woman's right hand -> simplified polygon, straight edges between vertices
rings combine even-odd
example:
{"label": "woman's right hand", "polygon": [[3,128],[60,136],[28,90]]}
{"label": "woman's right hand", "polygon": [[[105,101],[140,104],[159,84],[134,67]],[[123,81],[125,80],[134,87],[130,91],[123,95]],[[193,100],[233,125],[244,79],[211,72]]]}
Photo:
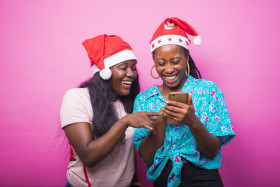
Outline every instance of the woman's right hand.
{"label": "woman's right hand", "polygon": [[142,128],[142,127],[152,131],[155,121],[157,121],[157,117],[161,115],[157,112],[138,112],[136,113],[132,113],[125,116],[120,119],[123,123],[134,128]]}

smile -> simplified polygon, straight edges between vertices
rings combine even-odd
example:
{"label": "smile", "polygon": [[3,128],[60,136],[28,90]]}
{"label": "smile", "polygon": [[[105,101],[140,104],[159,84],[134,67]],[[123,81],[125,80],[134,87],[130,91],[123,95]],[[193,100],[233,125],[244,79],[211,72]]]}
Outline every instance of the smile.
{"label": "smile", "polygon": [[175,79],[177,75],[172,75],[174,76],[164,76],[166,79],[171,80]]}
{"label": "smile", "polygon": [[132,81],[122,81],[122,84],[130,86],[132,85]]}

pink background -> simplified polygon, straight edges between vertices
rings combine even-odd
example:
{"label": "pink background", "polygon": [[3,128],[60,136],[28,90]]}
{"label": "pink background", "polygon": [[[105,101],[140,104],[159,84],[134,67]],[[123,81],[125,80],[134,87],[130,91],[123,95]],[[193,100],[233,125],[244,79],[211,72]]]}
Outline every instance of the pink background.
{"label": "pink background", "polygon": [[[0,122],[1,126],[0,135],[0,186],[64,186],[66,170],[68,159],[66,140],[59,126],[59,112],[63,94],[72,87],[77,87],[79,83],[91,76],[89,62],[86,53],[81,44],[85,39],[104,33],[118,35],[131,44],[139,60],[138,66],[142,91],[157,82],[149,76],[149,71],[153,63],[149,50],[149,41],[153,33],[158,26],[166,17],[175,16],[187,21],[194,27],[201,36],[203,41],[201,47],[191,46],[191,53],[204,78],[216,82],[225,95],[231,118],[237,135],[232,142],[222,149],[223,159],[223,165],[220,170],[225,186],[229,187],[244,186],[280,186],[279,172],[280,162],[279,136],[280,128],[279,92],[280,30],[280,1],[274,0],[259,0],[251,1],[245,0],[213,1],[191,0],[153,1],[149,0],[135,1],[65,1],[12,0],[8,1],[0,1],[0,79],[1,87]],[[139,161],[139,175],[144,186],[152,186],[145,176],[145,165]]]}

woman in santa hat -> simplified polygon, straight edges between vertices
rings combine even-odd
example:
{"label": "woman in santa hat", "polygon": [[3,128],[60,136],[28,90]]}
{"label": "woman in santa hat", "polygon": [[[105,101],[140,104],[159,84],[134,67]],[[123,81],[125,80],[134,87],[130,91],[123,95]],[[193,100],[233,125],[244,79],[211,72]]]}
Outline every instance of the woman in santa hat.
{"label": "woman in santa hat", "polygon": [[[160,111],[162,114],[161,119],[155,124],[153,132],[142,128],[135,129],[135,145],[142,159],[147,165],[147,178],[152,181],[155,187],[174,186],[198,186],[203,187],[224,186],[217,169],[221,167],[221,147],[229,142],[235,135],[222,92],[220,90],[214,82],[202,79],[199,71],[189,53],[189,47],[190,41],[186,33],[190,35],[195,36],[194,41],[195,45],[200,45],[201,39],[193,28],[186,22],[177,18],[167,18],[158,28],[152,37],[150,45],[154,63],[151,69],[151,74],[153,78],[162,78],[163,84],[159,86],[156,85],[139,94],[136,98],[134,106],[134,112],[156,112]],[[171,92],[186,92],[190,95],[185,103],[170,101],[168,96]],[[153,67],[159,75],[157,77],[153,75]],[[175,120],[175,123],[167,123],[167,119]]]}
{"label": "woman in santa hat", "polygon": [[130,114],[133,109],[133,103],[136,96],[139,92],[139,85],[136,68],[137,60],[130,46],[118,36],[114,35],[102,35],[86,40],[83,43],[90,60],[93,73],[93,77],[84,83],[78,88],[71,89],[64,95],[60,113],[61,125],[71,145],[71,150],[70,161],[67,170],[67,186],[96,186],[101,187],[118,186],[123,187],[140,185],[133,181],[135,170],[134,144],[133,146],[134,131],[133,127],[141,127],[153,130],[151,125],[157,117],[158,113],[150,112],[143,112]]}

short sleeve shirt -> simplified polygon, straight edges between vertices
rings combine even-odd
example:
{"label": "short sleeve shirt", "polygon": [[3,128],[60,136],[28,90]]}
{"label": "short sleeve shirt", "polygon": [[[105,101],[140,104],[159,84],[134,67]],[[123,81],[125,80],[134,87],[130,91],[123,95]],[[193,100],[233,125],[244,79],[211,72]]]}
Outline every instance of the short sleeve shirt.
{"label": "short sleeve shirt", "polygon": [[[77,154],[73,148],[73,159],[71,159],[68,165],[67,172],[67,179],[69,183],[73,186],[80,186],[78,187],[87,186],[121,186],[126,187],[130,186],[134,173],[135,169],[134,164],[134,147],[133,143],[134,135],[134,129],[129,126],[125,132],[125,139],[123,144],[118,143],[117,148],[119,148],[112,151],[112,152],[92,168],[85,167]],[[61,124],[62,128],[68,125],[75,123],[82,122],[88,122],[93,130],[92,122],[93,118],[93,110],[91,105],[90,96],[87,88],[74,88],[66,92],[63,98],[60,113]],[[117,101],[112,103],[117,114],[119,118],[120,118],[126,115],[124,107],[121,101]]]}
{"label": "short sleeve shirt", "polygon": [[[154,157],[154,161],[152,165],[147,167],[147,178],[153,182],[158,178],[169,159],[173,162],[173,168],[168,179],[168,186],[179,186],[181,179],[180,177],[183,164],[181,159],[182,157],[189,161],[197,167],[208,169],[216,169],[221,167],[221,151],[212,159],[209,159],[201,153],[197,147],[196,142],[190,130],[187,125],[179,124],[172,125],[166,124],[164,143],[162,147],[158,149]],[[211,134],[220,138],[220,146],[227,144],[235,135],[223,94],[214,82],[203,79],[196,79],[189,75],[189,76],[182,89],[181,92],[186,92],[192,94],[192,99],[194,106],[196,115]],[[152,112],[158,112],[165,104],[165,99],[159,90],[157,85],[154,86],[139,94],[136,98],[134,105],[134,112],[139,112],[143,111]],[[148,134],[149,130],[142,128],[136,128],[135,130],[134,143],[137,151],[141,142]]]}

